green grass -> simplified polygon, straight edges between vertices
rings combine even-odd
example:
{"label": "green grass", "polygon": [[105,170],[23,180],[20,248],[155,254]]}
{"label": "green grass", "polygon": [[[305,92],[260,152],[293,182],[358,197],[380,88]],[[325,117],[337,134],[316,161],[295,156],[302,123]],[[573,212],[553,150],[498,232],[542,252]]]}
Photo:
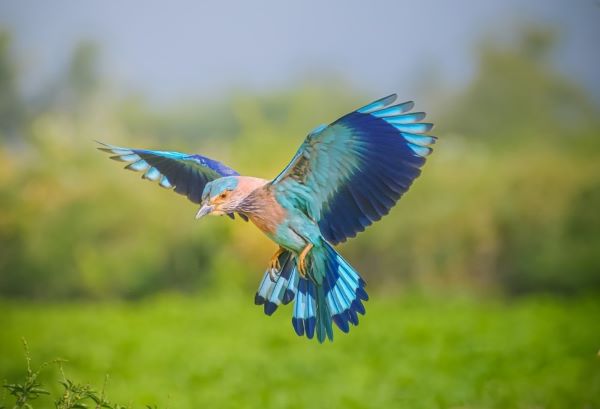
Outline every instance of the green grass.
{"label": "green grass", "polygon": [[[55,358],[67,359],[64,369],[68,378],[101,387],[106,373],[110,376],[105,390],[111,400],[136,407],[148,404],[173,408],[306,408],[310,407],[371,408],[600,408],[600,304],[597,297],[569,300],[528,298],[510,302],[495,300],[397,298],[378,296],[367,304],[367,316],[347,336],[337,332],[335,342],[321,345],[296,336],[291,328],[289,307],[269,318],[251,304],[251,297],[208,298],[201,296],[192,299],[175,296],[164,296],[137,303],[69,304],[36,304],[1,301],[0,378],[12,383],[23,378],[26,368],[20,340],[22,336],[28,340],[34,367]],[[43,371],[40,379],[46,388],[59,392],[60,371],[51,365]],[[33,407],[53,407],[53,399],[42,396]]]}

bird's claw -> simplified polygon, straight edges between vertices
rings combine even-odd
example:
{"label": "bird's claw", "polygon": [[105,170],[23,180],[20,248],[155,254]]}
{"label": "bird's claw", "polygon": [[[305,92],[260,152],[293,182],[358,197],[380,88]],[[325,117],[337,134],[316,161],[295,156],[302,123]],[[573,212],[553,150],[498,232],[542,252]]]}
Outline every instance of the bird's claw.
{"label": "bird's claw", "polygon": [[308,275],[306,263],[306,257],[310,251],[312,249],[313,245],[309,243],[302,251],[299,256],[298,259],[298,270],[302,278],[306,279]]}
{"label": "bird's claw", "polygon": [[274,263],[273,260],[270,264],[269,271],[269,276],[271,280],[271,281],[275,282],[279,275],[280,268],[280,264],[277,258],[276,258]]}
{"label": "bird's claw", "polygon": [[279,276],[279,271],[281,270],[281,266],[279,261],[279,257],[283,252],[284,251],[280,248],[273,256],[270,261],[268,270],[271,281],[275,282],[276,280]]}
{"label": "bird's claw", "polygon": [[305,279],[307,278],[306,267],[304,258],[303,258],[299,260],[298,265],[298,269],[301,277]]}

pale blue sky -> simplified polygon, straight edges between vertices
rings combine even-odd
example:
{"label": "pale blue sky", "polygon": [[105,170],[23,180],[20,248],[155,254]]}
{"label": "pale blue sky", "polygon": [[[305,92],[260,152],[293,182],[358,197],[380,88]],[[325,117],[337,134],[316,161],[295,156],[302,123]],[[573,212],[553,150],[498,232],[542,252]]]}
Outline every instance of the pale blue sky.
{"label": "pale blue sky", "polygon": [[559,68],[586,86],[599,99],[600,92],[600,3],[594,0],[555,0],[351,1],[347,0],[323,1],[163,1],[0,0],[0,24],[13,32],[16,52],[19,56],[27,88],[35,89],[55,75],[65,63],[74,45],[83,38],[97,40],[103,48],[104,72],[125,90],[140,90],[156,101],[172,101],[184,97],[230,91],[237,88],[265,90],[284,87],[323,71],[342,76],[354,86],[374,96],[395,91],[411,90],[419,71],[434,70],[451,84],[462,84],[474,70],[474,48],[486,33],[499,37],[509,36],[519,24],[550,23],[558,27],[563,37],[556,60]]}

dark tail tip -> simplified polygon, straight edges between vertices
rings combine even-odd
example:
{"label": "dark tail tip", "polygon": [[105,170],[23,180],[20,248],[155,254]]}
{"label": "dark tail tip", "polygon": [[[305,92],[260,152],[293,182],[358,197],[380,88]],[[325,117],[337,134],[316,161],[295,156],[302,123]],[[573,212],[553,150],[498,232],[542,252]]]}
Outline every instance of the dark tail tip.
{"label": "dark tail tip", "polygon": [[277,308],[277,304],[273,303],[274,302],[267,301],[264,305],[264,313],[269,316],[270,316],[275,312]]}

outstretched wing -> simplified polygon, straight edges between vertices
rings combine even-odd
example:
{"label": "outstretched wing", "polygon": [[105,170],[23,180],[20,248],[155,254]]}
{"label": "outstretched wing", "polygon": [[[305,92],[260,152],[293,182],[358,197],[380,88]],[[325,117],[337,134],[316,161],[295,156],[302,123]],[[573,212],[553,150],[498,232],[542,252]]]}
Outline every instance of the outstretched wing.
{"label": "outstretched wing", "polygon": [[301,209],[318,224],[324,237],[333,244],[345,241],[385,215],[408,189],[420,172],[421,167],[432,150],[429,146],[435,142],[436,137],[423,135],[432,128],[433,124],[420,122],[426,117],[424,112],[409,112],[414,106],[413,101],[390,106],[397,99],[394,94],[363,107],[341,118],[327,126],[320,126],[309,134],[288,166],[271,183],[280,201]]}
{"label": "outstretched wing", "polygon": [[154,181],[158,181],[160,186],[169,189],[174,188],[175,192],[187,196],[193,203],[200,203],[203,190],[206,184],[211,181],[226,176],[235,176],[240,174],[219,162],[200,155],[166,151],[125,148],[98,142],[103,146],[97,149],[113,154],[112,159],[129,163],[125,168],[133,171],[144,172],[142,178]]}

